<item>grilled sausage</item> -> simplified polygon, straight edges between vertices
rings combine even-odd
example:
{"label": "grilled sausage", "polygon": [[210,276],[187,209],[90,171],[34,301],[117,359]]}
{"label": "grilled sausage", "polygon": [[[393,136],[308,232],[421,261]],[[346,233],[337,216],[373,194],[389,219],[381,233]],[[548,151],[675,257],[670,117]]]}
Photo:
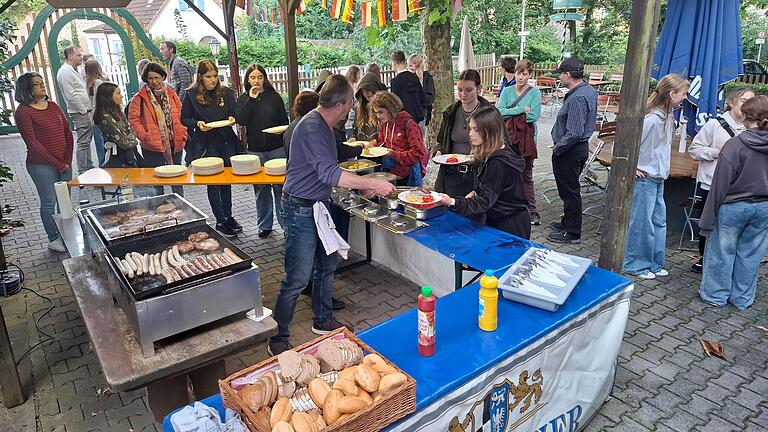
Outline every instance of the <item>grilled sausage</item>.
{"label": "grilled sausage", "polygon": [[170,267],[169,266],[166,270],[173,276],[175,281],[178,281],[182,279],[183,277],[177,270],[177,269]]}
{"label": "grilled sausage", "polygon": [[243,261],[240,257],[235,254],[232,250],[228,248],[224,248],[224,254],[225,254],[235,263],[242,261]]}
{"label": "grilled sausage", "polygon": [[125,276],[127,276],[127,270],[123,267],[121,262],[119,258],[113,258],[113,260],[119,271]]}
{"label": "grilled sausage", "polygon": [[151,255],[153,260],[154,260],[154,263],[156,274],[160,275],[162,273],[161,258],[160,260],[161,255],[159,253]]}
{"label": "grilled sausage", "polygon": [[132,267],[128,260],[123,260],[122,263],[123,266],[126,270],[126,276],[131,279],[135,277],[135,272],[134,272]]}
{"label": "grilled sausage", "polygon": [[162,269],[170,268],[169,262],[168,261],[168,257],[167,250],[163,250],[160,256],[161,268]]}
{"label": "grilled sausage", "polygon": [[208,265],[211,269],[217,269],[221,267],[220,265],[215,262],[213,255],[207,255],[202,257],[204,258],[204,259]]}
{"label": "grilled sausage", "polygon": [[165,278],[167,284],[174,282],[175,280],[174,276],[171,274],[169,269],[163,269],[161,273]]}
{"label": "grilled sausage", "polygon": [[198,257],[194,260],[193,260],[191,264],[194,265],[195,269],[196,269],[202,273],[206,272],[208,271],[202,261],[202,257]]}
{"label": "grilled sausage", "polygon": [[192,276],[200,274],[202,273],[198,270],[196,268],[193,264],[184,264],[180,267],[182,268],[191,276]]}
{"label": "grilled sausage", "polygon": [[158,273],[155,268],[154,261],[154,260],[151,254],[149,257],[149,274],[153,276],[157,275]]}
{"label": "grilled sausage", "polygon": [[137,267],[136,274],[138,276],[142,276],[140,275],[144,274],[143,259],[142,255],[136,252],[132,252],[131,257],[135,263]]}
{"label": "grilled sausage", "polygon": [[133,260],[132,253],[128,252],[130,253],[126,253],[125,260],[129,265],[131,269],[134,273],[138,270],[138,268],[136,264]]}
{"label": "grilled sausage", "polygon": [[183,266],[179,266],[174,269],[180,276],[180,278],[186,278],[192,276],[192,275],[187,273],[184,269]]}
{"label": "grilled sausage", "polygon": [[150,263],[149,258],[149,254],[145,253],[142,256],[142,260],[143,270],[145,274],[148,274],[149,272]]}

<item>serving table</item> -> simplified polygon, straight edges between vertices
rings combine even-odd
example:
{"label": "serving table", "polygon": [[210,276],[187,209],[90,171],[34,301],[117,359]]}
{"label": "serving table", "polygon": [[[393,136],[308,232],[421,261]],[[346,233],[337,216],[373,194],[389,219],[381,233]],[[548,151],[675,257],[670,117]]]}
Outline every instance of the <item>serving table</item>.
{"label": "serving table", "polygon": [[226,185],[249,184],[269,185],[274,184],[280,185],[284,183],[285,176],[277,176],[267,175],[263,169],[258,173],[250,175],[233,175],[231,167],[224,167],[224,171],[214,175],[195,175],[189,167],[185,175],[174,177],[157,177],[154,173],[154,168],[93,168],[67,182],[72,187],[91,187],[120,186],[126,176],[128,184],[136,186],[183,186],[206,185]]}

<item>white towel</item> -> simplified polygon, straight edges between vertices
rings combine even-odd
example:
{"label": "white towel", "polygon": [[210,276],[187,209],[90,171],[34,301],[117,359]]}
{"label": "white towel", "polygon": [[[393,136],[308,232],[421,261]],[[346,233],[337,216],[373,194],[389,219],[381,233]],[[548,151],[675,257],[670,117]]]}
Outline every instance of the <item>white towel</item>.
{"label": "white towel", "polygon": [[341,257],[346,260],[351,246],[343,239],[335,229],[335,225],[327,208],[322,202],[318,201],[313,206],[314,219],[318,235],[325,249],[327,256],[337,251]]}

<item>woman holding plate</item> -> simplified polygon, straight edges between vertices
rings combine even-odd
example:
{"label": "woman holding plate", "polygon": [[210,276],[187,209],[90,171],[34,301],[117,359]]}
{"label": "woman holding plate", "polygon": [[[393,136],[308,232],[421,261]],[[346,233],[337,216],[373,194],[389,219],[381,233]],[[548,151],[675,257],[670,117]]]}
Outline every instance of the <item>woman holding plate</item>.
{"label": "woman holding plate", "polygon": [[[262,164],[270,160],[287,157],[281,134],[263,132],[263,130],[277,126],[288,125],[288,118],[282,98],[273,87],[268,78],[266,71],[261,65],[253,64],[245,71],[245,91],[238,100],[236,117],[239,124],[245,126],[248,143],[248,152],[258,156]],[[274,211],[273,197],[275,203],[279,204],[282,191],[281,185],[254,185],[258,232],[259,238],[265,238],[272,232]],[[283,226],[282,219],[278,211],[278,222]]]}
{"label": "woman holding plate", "polygon": [[[481,79],[479,73],[472,69],[467,69],[461,73],[456,84],[458,100],[446,109],[443,113],[443,121],[437,137],[437,144],[434,150],[437,162],[444,161],[440,165],[435,186],[436,190],[455,197],[464,197],[473,190],[474,175],[472,164],[468,157],[471,151],[468,127],[469,117],[478,110],[491,104],[479,95],[481,88]],[[444,154],[452,155],[439,157]]]}
{"label": "woman holding plate", "polygon": [[526,239],[530,239],[531,227],[528,206],[523,184],[523,173],[525,162],[519,151],[507,143],[505,126],[498,111],[492,107],[485,107],[478,110],[469,117],[468,131],[471,147],[471,154],[478,164],[476,172],[476,188],[464,197],[451,197],[445,193],[441,194],[441,203],[450,206],[451,210],[468,217],[484,216],[486,225],[490,226]]}
{"label": "woman holding plate", "polygon": [[[225,166],[231,166],[230,157],[236,154],[244,154],[245,150],[231,126],[235,124],[237,105],[235,91],[220,84],[217,67],[211,60],[201,60],[198,65],[194,83],[188,90],[183,102],[182,115],[182,123],[193,131],[195,141],[201,144],[205,157],[218,157],[223,159]],[[216,219],[216,229],[227,237],[233,237],[243,229],[232,216],[231,185],[220,186],[207,186],[207,192],[210,205]]]}

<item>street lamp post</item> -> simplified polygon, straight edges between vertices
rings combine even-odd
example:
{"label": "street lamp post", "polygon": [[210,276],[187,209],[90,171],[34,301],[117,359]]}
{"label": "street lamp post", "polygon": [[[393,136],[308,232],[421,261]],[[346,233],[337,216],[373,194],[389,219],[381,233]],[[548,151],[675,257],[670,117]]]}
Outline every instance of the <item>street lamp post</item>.
{"label": "street lamp post", "polygon": [[215,64],[218,69],[218,57],[220,52],[221,44],[216,38],[212,38],[209,44],[212,54],[213,55]]}

